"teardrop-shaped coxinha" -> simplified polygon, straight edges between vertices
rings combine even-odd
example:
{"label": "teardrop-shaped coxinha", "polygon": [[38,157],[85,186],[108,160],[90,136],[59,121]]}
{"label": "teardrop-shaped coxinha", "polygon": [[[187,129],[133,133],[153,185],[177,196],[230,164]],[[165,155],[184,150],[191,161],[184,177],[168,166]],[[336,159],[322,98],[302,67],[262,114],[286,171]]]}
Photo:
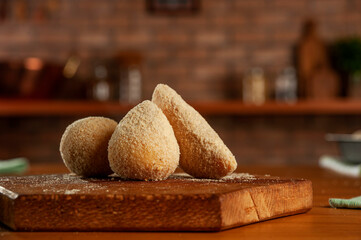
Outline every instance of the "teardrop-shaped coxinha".
{"label": "teardrop-shaped coxinha", "polygon": [[180,149],[180,167],[187,173],[197,178],[208,178],[219,179],[233,172],[237,168],[237,163],[234,156],[226,146],[218,135],[210,126],[207,122],[194,108],[189,105],[172,89],[168,86],[160,83],[155,89],[153,93],[152,100],[164,113],[172,126]]}
{"label": "teardrop-shaped coxinha", "polygon": [[113,134],[109,142],[108,155],[111,169],[120,176],[127,179],[150,180],[160,180],[165,179],[174,172],[179,163],[179,147],[172,128],[164,114],[155,104],[148,100],[146,100],[135,107],[120,121]]}

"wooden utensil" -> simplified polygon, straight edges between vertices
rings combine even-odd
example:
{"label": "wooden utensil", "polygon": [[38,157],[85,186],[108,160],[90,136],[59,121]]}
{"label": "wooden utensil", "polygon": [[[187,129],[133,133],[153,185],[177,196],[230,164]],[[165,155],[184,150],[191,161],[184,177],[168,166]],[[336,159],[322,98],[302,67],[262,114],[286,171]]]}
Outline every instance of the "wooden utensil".
{"label": "wooden utensil", "polygon": [[330,65],[329,58],[326,45],[323,40],[319,36],[317,29],[316,22],[312,20],[309,20],[304,23],[302,36],[298,44],[296,53],[297,55],[297,67],[299,78],[298,90],[300,97],[315,99],[320,99],[335,98],[339,93],[339,80],[337,75],[332,69]]}

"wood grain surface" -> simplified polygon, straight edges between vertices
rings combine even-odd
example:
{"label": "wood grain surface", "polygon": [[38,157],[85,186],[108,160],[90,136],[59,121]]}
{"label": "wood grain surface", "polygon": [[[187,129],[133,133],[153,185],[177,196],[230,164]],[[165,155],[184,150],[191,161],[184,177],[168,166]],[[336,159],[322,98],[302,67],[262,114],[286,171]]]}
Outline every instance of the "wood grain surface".
{"label": "wood grain surface", "polygon": [[81,178],[73,174],[62,174],[6,177],[0,177],[0,220],[14,230],[27,231],[217,231],[288,215],[305,212],[312,207],[312,185],[309,180],[297,179],[290,179],[268,176],[258,176],[236,173],[222,180],[195,179],[183,173],[177,173],[164,181],[126,181],[116,177],[110,177],[101,179],[89,178]]}
{"label": "wood grain surface", "polygon": [[[219,232],[110,232],[21,232],[13,231],[4,225],[0,225],[0,239],[5,240],[26,240],[30,239],[43,240],[53,239],[60,240],[76,239],[77,240],[94,240],[105,239],[109,240],[130,239],[164,240],[173,239],[177,240],[186,239],[209,240],[258,239],[338,239],[360,239],[361,233],[361,210],[353,209],[335,209],[329,207],[328,200],[331,197],[342,198],[349,198],[361,195],[361,178],[352,178],[343,176],[315,166],[241,166],[237,171],[263,175],[266,174],[291,178],[304,178],[312,180],[314,194],[313,207],[309,212],[288,217],[283,217],[263,222],[259,224],[251,224],[241,227]],[[27,175],[40,174],[50,174],[67,172],[66,168],[61,164],[40,164],[32,165]]]}

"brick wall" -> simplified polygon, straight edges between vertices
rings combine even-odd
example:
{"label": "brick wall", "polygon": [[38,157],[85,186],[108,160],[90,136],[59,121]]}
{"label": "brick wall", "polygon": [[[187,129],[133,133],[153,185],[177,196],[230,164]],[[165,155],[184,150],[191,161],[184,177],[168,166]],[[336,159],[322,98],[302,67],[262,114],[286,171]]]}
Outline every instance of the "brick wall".
{"label": "brick wall", "polygon": [[[75,50],[84,59],[96,56],[112,56],[119,51],[136,50],[143,54],[144,98],[149,98],[154,87],[159,82],[168,83],[179,91],[187,100],[224,98],[228,89],[239,83],[243,73],[253,66],[265,67],[269,75],[292,63],[292,48],[298,40],[302,23],[306,18],[313,17],[318,21],[320,34],[325,40],[330,41],[346,35],[361,34],[361,1],[355,0],[203,0],[200,13],[194,16],[185,16],[171,17],[150,15],[146,12],[143,0],[58,0],[57,10],[51,14],[49,19],[39,19],[34,12],[27,13],[26,19],[20,20],[15,17],[12,4],[19,1],[9,1],[9,15],[5,21],[0,22],[0,60],[17,59],[32,56],[62,62]],[[213,117],[208,119],[234,153],[241,164],[316,164],[319,156],[324,153],[337,154],[336,145],[324,142],[324,134],[328,132],[350,133],[360,128],[361,116],[349,117],[344,116],[300,117]],[[60,138],[66,126],[76,119],[76,117],[62,118],[31,117],[27,118],[0,118],[0,160],[17,156],[25,156],[34,162],[61,162],[58,150]],[[31,10],[48,1],[27,0]],[[120,116],[114,118],[119,120]]]}
{"label": "brick wall", "polygon": [[46,19],[39,17],[36,9],[50,1],[26,0],[27,8],[30,9],[22,20],[17,19],[14,6],[17,1],[9,1],[7,20],[0,22],[0,59],[19,58],[34,56],[63,62],[74,49],[84,58],[99,55],[110,56],[120,51],[132,49],[140,51],[144,58],[143,70],[144,76],[144,98],[149,98],[155,85],[160,82],[167,83],[176,88],[186,99],[223,98],[230,83],[239,82],[243,73],[252,66],[262,66],[269,72],[275,72],[292,63],[292,48],[298,39],[302,22],[307,18],[311,17],[317,20],[321,36],[328,41],[347,35],[361,34],[361,1],[353,0],[201,0],[201,12],[193,16],[181,16],[175,17],[151,15],[146,12],[144,0],[98,0],[94,1],[84,0],[59,0]]}
{"label": "brick wall", "polygon": [[[323,139],[326,133],[351,133],[360,128],[361,117],[352,117],[342,116],[332,117],[328,116],[291,117],[269,117],[208,117],[207,119],[236,157],[240,165],[262,164],[273,165],[277,165],[281,164],[288,165],[298,164],[305,165],[315,165],[321,155],[325,154],[338,155],[337,145],[327,142]],[[22,156],[29,158],[32,163],[37,162],[62,162],[59,152],[59,145],[61,137],[67,125],[68,125],[79,117],[66,117],[62,118],[54,117],[31,117],[29,118],[0,118],[0,159],[4,159]],[[120,120],[122,116],[108,116],[118,121]]]}

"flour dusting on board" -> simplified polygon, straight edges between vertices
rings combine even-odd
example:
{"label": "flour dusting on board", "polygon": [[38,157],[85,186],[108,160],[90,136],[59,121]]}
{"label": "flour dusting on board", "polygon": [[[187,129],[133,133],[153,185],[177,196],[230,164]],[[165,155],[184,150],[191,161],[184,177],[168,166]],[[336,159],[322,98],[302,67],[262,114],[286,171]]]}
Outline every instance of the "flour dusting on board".
{"label": "flour dusting on board", "polygon": [[[26,186],[31,186],[32,191],[48,195],[57,194],[71,195],[88,194],[96,194],[100,192],[105,193],[114,192],[123,193],[128,191],[130,184],[135,184],[136,188],[143,191],[149,188],[165,189],[172,188],[182,188],[186,185],[174,185],[174,183],[195,183],[203,185],[201,186],[196,186],[206,189],[209,184],[228,183],[236,183],[253,184],[266,179],[255,176],[248,173],[234,173],[219,179],[198,179],[186,173],[175,173],[169,176],[168,180],[160,181],[149,181],[148,183],[143,181],[125,180],[116,175],[112,175],[102,178],[83,178],[73,174],[60,174],[19,177],[12,177],[11,183],[16,179],[17,184],[17,188],[21,189],[28,190]],[[282,181],[277,178],[266,177],[267,181],[274,183]],[[8,178],[2,178],[0,182],[4,184],[10,181]]]}
{"label": "flour dusting on board", "polygon": [[[31,182],[32,188],[41,190],[43,193],[50,194],[64,194],[68,195],[72,194],[76,194],[82,191],[82,189],[88,192],[92,192],[94,191],[106,189],[108,187],[96,184],[103,181],[109,181],[109,178],[100,179],[86,178],[82,178],[72,173],[69,174],[57,175],[58,174],[39,176],[28,176],[25,178],[18,177],[17,181],[21,183],[23,180],[24,184]],[[74,183],[78,184],[81,189],[75,188],[68,188]],[[64,185],[67,186],[65,190],[63,187]]]}
{"label": "flour dusting on board", "polygon": [[195,178],[190,175],[186,173],[174,173],[167,179],[176,179],[189,181],[198,182],[220,182],[218,183],[227,182],[236,182],[240,180],[241,180],[244,182],[252,180],[256,178],[256,177],[248,173],[233,173],[220,179],[199,179]]}
{"label": "flour dusting on board", "polygon": [[70,190],[65,190],[65,194],[74,194],[80,191],[80,189],[74,189]]}

